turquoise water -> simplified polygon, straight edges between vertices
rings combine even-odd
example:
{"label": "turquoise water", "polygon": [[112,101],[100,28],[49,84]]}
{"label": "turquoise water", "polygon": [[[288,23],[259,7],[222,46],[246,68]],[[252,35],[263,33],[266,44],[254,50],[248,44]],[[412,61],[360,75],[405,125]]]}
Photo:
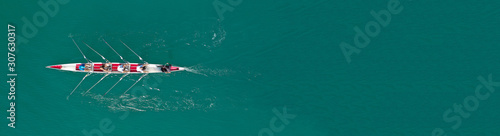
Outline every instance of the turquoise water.
{"label": "turquoise water", "polygon": [[[90,135],[116,135],[216,136],[241,135],[310,136],[365,135],[419,136],[443,131],[450,136],[484,135],[489,136],[500,135],[499,112],[500,95],[490,90],[477,78],[492,75],[492,81],[500,81],[499,39],[500,2],[491,0],[477,1],[437,1],[423,0],[401,1],[401,13],[391,15],[391,21],[370,39],[370,43],[352,55],[350,64],[339,46],[343,41],[355,47],[354,39],[356,34],[353,28],[357,26],[363,30],[367,23],[375,20],[369,11],[387,10],[389,0],[369,1],[354,0],[350,1],[302,0],[276,1],[220,1],[228,10],[219,16],[212,1],[71,1],[58,3],[59,10],[53,17],[48,14],[46,24],[39,22],[38,31],[29,38],[22,30],[24,25],[22,16],[31,22],[36,12],[47,13],[35,2],[5,1],[0,8],[1,22],[15,24],[18,42],[16,48],[16,129],[6,126],[9,112],[4,113],[0,135],[69,135],[73,136]],[[82,44],[87,43],[110,60],[120,62],[120,58],[99,39],[104,37],[127,61],[140,62],[138,58],[121,44],[120,40],[125,42],[149,63],[162,64],[168,62],[174,65],[189,67],[188,71],[165,74],[152,74],[141,81],[126,95],[120,95],[138,79],[141,75],[128,75],[108,95],[102,96],[122,75],[113,75],[105,79],[86,95],[81,95],[104,75],[96,74],[88,77],[69,99],[65,99],[85,74],[46,69],[47,65],[82,62],[86,62],[68,36],[70,33],[90,59],[97,62],[103,60]],[[448,109],[454,109],[454,104],[464,105],[464,100],[468,101],[464,114],[452,113],[443,118]],[[3,81],[1,105],[3,110],[8,109],[8,85]],[[475,92],[477,86],[484,87],[480,93],[489,94],[488,98],[479,99]],[[284,110],[289,114],[284,122],[279,116]],[[23,42],[19,37],[24,37],[30,42]]]}

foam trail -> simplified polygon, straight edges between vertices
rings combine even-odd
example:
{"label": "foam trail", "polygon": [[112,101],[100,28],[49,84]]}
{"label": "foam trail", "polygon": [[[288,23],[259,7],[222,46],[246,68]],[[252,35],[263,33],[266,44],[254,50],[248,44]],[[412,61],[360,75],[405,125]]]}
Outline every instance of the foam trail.
{"label": "foam trail", "polygon": [[189,67],[184,69],[186,70],[185,71],[197,74],[207,76],[207,77],[209,76],[203,73],[199,72],[200,71]]}

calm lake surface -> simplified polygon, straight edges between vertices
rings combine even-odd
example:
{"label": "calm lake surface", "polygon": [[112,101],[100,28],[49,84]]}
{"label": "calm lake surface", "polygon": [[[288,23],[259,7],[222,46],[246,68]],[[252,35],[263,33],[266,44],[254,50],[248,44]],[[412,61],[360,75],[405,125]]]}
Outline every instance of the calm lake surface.
{"label": "calm lake surface", "polygon": [[[0,19],[4,26],[11,24],[16,25],[16,129],[8,127],[9,106],[7,97],[9,84],[1,84],[3,92],[0,100],[4,118],[0,135],[17,136],[43,135],[92,136],[156,135],[169,136],[359,136],[373,135],[382,136],[425,136],[442,133],[452,136],[467,136],[471,135],[494,136],[500,135],[499,114],[500,95],[492,89],[500,88],[500,46],[499,41],[500,1],[489,0],[477,1],[461,1],[401,0],[395,9],[389,0],[368,1],[356,0],[347,1],[307,0],[270,1],[256,0],[228,1],[224,0],[156,1],[92,1],[61,0],[48,9],[57,11],[47,13],[36,1],[4,1],[1,5]],[[187,67],[188,71],[177,72],[169,74],[150,74],[137,83],[125,96],[121,94],[139,79],[140,75],[128,75],[106,96],[102,95],[120,79],[121,75],[111,75],[103,80],[84,96],[81,95],[99,80],[104,74],[93,74],[85,79],[72,96],[67,96],[86,74],[46,69],[48,65],[86,62],[72,41],[70,35],[74,38],[88,58],[95,62],[102,62],[101,57],[85,46],[84,41],[109,60],[115,62],[123,62],[101,39],[106,39],[127,61],[141,63],[139,59],[119,41],[125,42],[146,61],[155,64],[170,63],[177,66]],[[389,13],[391,17],[381,16],[382,24],[373,14]],[[1,42],[7,45],[7,36]],[[398,13],[386,12],[398,9]],[[30,30],[30,22],[36,31]],[[3,65],[7,64],[7,59],[3,58]],[[356,26],[361,31],[362,35],[356,31]],[[344,54],[343,49],[353,54]],[[344,42],[349,46],[340,46]]]}

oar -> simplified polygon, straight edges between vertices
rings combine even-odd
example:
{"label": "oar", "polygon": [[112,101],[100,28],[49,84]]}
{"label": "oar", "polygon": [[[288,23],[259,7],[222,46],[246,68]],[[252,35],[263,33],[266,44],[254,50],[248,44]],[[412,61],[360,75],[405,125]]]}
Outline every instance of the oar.
{"label": "oar", "polygon": [[87,58],[79,47],[78,45],[72,37],[71,33],[70,35],[70,39],[71,38],[75,45],[78,49],[84,58],[84,59],[88,60],[86,61],[92,65],[92,70],[84,76],[77,86],[74,89],[67,97],[67,100],[69,100],[69,98],[80,85],[86,78],[87,77],[93,73],[93,62]]}
{"label": "oar", "polygon": [[88,72],[90,73],[87,73],[79,83],[69,95],[67,96],[67,100],[69,100],[69,96],[71,96],[74,92],[84,80],[85,78],[92,74],[92,72]]}
{"label": "oar", "polygon": [[101,39],[116,53],[124,62],[128,63],[129,62],[125,60],[118,52],[107,43],[104,39],[104,38]]}
{"label": "oar", "polygon": [[145,64],[149,64],[147,62],[142,59],[142,57],[141,57],[127,45],[122,41],[121,40],[119,41],[123,44],[137,56],[138,56],[140,60],[144,62]]}
{"label": "oar", "polygon": [[126,73],[126,74],[122,76],[119,80],[119,81],[116,82],[104,95],[104,96],[118,84],[123,78],[129,74],[130,73]]}
{"label": "oar", "polygon": [[147,75],[149,74],[147,73],[143,75],[131,86],[131,87],[126,90],[123,94],[126,94],[134,85],[135,87],[135,84],[139,82],[141,79]]}
{"label": "oar", "polygon": [[95,50],[87,44],[84,42],[83,41],[84,44],[96,53],[100,56],[102,57],[102,58],[106,63],[110,63],[107,59]]}
{"label": "oar", "polygon": [[83,96],[86,94],[92,89],[100,82],[106,77],[110,74],[112,73],[108,73],[104,76],[95,84],[82,95]]}

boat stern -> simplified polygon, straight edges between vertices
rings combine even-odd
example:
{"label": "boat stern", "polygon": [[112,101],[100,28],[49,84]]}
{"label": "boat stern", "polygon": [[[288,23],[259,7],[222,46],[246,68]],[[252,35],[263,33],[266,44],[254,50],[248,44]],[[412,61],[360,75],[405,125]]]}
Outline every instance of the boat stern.
{"label": "boat stern", "polygon": [[172,66],[171,68],[170,68],[172,72],[177,71],[182,71],[186,69],[183,67]]}

